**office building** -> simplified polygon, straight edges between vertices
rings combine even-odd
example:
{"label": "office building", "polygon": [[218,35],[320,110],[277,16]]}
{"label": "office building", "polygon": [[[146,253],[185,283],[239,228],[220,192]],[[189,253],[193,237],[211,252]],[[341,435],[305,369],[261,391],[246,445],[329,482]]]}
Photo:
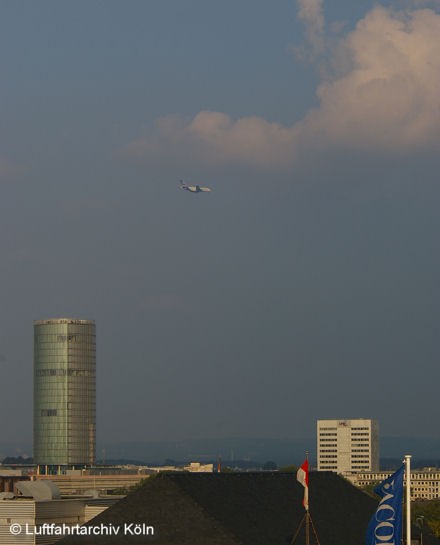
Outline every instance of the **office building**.
{"label": "office building", "polygon": [[361,471],[379,471],[379,427],[377,421],[369,419],[354,419],[350,420],[317,420],[317,449],[318,471],[333,471],[339,473],[349,473]]}
{"label": "office building", "polygon": [[96,445],[96,360],[95,321],[64,318],[59,319],[42,320],[34,322],[34,461],[44,473],[58,471],[63,467],[94,464]]}

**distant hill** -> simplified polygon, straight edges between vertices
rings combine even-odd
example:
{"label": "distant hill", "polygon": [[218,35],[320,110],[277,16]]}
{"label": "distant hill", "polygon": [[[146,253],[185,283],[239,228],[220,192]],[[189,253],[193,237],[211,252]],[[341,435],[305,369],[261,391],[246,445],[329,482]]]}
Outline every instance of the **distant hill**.
{"label": "distant hill", "polygon": [[15,442],[5,442],[0,440],[0,462],[7,457],[11,457],[15,458],[18,457],[27,458],[32,457],[32,442],[23,442],[19,441]]}
{"label": "distant hill", "polygon": [[217,439],[208,438],[204,439],[191,439],[178,441],[102,443],[97,453],[99,459],[133,459],[142,460],[150,464],[164,464],[166,460],[170,462],[175,461],[187,462],[192,461],[211,462],[217,460],[220,455],[223,462],[232,465],[238,460],[264,463],[271,459],[279,465],[286,465],[297,462],[303,458],[306,451],[312,453],[315,449],[315,442],[311,439],[285,440],[265,438],[229,438]]}
{"label": "distant hill", "polygon": [[410,454],[414,457],[421,459],[436,459],[440,460],[440,439],[426,438],[406,438],[384,437],[380,439],[380,454],[381,458],[398,457]]}
{"label": "distant hill", "polygon": [[[316,438],[286,439],[258,438],[224,438],[218,439],[204,438],[173,441],[111,442],[102,442],[98,445],[97,456],[99,461],[108,463],[112,460],[126,461],[133,460],[153,465],[160,465],[166,462],[179,461],[185,463],[192,461],[215,462],[220,455],[223,463],[233,466],[239,460],[263,464],[270,460],[281,466],[301,463],[307,450],[312,464],[316,465]],[[382,437],[380,443],[381,468],[396,467],[405,454],[412,454],[413,458],[412,463],[413,467],[422,466],[440,466],[440,439],[416,438],[402,438]],[[28,457],[32,455],[32,448],[30,444],[13,444],[0,442],[0,461],[6,457]]]}
{"label": "distant hill", "polygon": [[[155,442],[137,442],[103,443],[98,451],[98,458],[102,458],[103,450],[107,459],[117,459],[130,458],[144,461],[153,464],[163,464],[166,459],[186,462],[193,461],[214,461],[220,456],[223,462],[233,466],[237,460],[246,460],[262,463],[271,460],[282,466],[300,462],[308,450],[311,463],[316,465],[316,438],[288,439],[248,438],[233,438],[213,439],[191,439],[179,441]],[[397,466],[405,454],[412,454],[414,463],[421,466],[435,466],[440,465],[440,439],[400,438],[383,437],[380,442],[380,455],[387,469],[391,460],[397,460]],[[390,467],[397,467],[394,461]]]}
{"label": "distant hill", "polygon": [[2,465],[29,465],[33,464],[33,458],[27,457],[29,458],[23,458],[22,456],[14,457],[7,456],[1,460]]}

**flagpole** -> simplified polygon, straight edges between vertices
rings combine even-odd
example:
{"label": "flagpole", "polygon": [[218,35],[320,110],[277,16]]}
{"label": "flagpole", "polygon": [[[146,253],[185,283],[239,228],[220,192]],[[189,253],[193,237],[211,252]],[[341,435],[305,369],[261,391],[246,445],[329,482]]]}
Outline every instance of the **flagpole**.
{"label": "flagpole", "polygon": [[300,530],[305,522],[305,533],[306,545],[310,545],[310,527],[312,528],[316,541],[317,545],[320,545],[316,530],[309,510],[308,481],[308,452],[306,452],[306,457],[304,463],[300,467],[297,472],[297,480],[303,485],[304,489],[303,505],[305,510],[305,514],[296,532],[291,541],[291,545],[294,545],[299,534]]}
{"label": "flagpole", "polygon": [[[309,505],[309,501],[308,486],[307,488],[307,502],[305,506],[306,512],[306,545],[310,545],[310,520]],[[308,451],[306,451],[306,458],[308,464]]]}
{"label": "flagpole", "polygon": [[411,497],[411,482],[410,465],[411,455],[405,455],[405,460],[406,482],[406,544],[411,545],[411,507],[410,503]]}

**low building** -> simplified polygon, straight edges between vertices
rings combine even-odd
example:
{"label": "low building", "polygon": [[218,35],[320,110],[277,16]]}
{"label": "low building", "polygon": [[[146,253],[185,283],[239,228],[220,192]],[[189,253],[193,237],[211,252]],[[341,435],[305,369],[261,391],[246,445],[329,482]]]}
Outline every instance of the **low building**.
{"label": "low building", "polygon": [[55,485],[44,482],[22,481],[16,485],[18,494],[4,493],[0,499],[0,545],[51,545],[61,538],[60,534],[43,532],[51,525],[64,526],[70,527],[84,524],[118,501],[120,497],[110,497],[105,498],[86,496],[66,499],[61,497],[59,491]]}
{"label": "low building", "polygon": [[[418,470],[411,470],[411,500],[431,500],[440,498],[440,470],[436,468],[426,468]],[[360,472],[358,473],[348,473],[344,475],[347,479],[355,485],[361,488],[368,486],[372,484],[381,482],[390,476],[393,472]]]}
{"label": "low building", "polygon": [[15,484],[20,481],[25,480],[31,478],[27,476],[24,476],[22,470],[18,469],[6,469],[0,468],[0,493],[9,492],[14,493],[15,489]]}
{"label": "low building", "polygon": [[212,473],[213,471],[213,464],[202,464],[199,462],[191,462],[190,464],[184,467],[184,470],[187,471],[195,473]]}
{"label": "low building", "polygon": [[100,474],[90,474],[79,471],[72,474],[52,475],[43,475],[35,476],[34,479],[40,481],[50,481],[55,483],[59,488],[63,495],[74,494],[83,494],[90,490],[95,490],[102,494],[112,493],[121,489],[128,489],[136,485],[149,476],[148,474],[140,473],[126,474],[128,473],[105,474],[105,471]]}

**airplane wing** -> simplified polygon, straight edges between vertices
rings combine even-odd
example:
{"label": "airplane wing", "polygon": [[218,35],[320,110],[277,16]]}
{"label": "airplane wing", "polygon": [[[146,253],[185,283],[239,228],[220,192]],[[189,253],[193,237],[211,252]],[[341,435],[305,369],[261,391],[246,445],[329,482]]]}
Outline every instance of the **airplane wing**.
{"label": "airplane wing", "polygon": [[179,188],[193,193],[206,192],[211,192],[212,190],[211,188],[198,185],[188,185],[181,180],[180,179],[180,183]]}

